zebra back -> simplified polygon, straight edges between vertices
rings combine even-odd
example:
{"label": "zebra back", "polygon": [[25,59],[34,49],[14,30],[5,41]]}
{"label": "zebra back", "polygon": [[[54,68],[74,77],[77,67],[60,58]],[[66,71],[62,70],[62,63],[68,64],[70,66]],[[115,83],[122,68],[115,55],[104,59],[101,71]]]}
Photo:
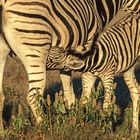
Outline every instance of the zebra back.
{"label": "zebra back", "polygon": [[130,15],[124,18],[115,24],[111,27],[108,28],[101,33],[97,39],[92,45],[94,46],[92,51],[91,51],[90,55],[82,57],[75,54],[68,54],[66,59],[62,62],[66,65],[64,66],[67,67],[72,70],[76,70],[80,71],[85,72],[89,71],[96,75],[105,73],[108,69],[115,68],[115,74],[118,74],[128,70],[131,66],[132,67],[140,56],[140,15],[132,14],[130,14]]}

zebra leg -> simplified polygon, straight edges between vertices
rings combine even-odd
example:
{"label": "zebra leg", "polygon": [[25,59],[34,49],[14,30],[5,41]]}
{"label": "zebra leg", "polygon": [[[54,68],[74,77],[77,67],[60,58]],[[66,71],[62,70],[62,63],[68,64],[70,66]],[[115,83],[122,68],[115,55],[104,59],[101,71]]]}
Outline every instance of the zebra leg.
{"label": "zebra leg", "polygon": [[140,98],[139,93],[140,95],[139,90],[139,89],[137,81],[135,78],[134,69],[134,67],[132,68],[128,71],[123,74],[124,78],[125,81],[130,91],[131,98],[133,103],[133,114],[132,127],[132,131],[137,132],[139,132],[139,128],[138,124],[139,118],[139,96]]}
{"label": "zebra leg", "polygon": [[113,85],[114,75],[112,74],[108,75],[107,75],[103,78],[101,78],[103,83],[104,89],[104,99],[103,108],[104,110],[108,109],[111,103],[112,96],[113,90]]}
{"label": "zebra leg", "polygon": [[67,101],[69,107],[71,107],[75,102],[75,96],[73,88],[73,85],[71,77],[71,72],[68,72],[60,71],[60,75],[62,83],[64,94],[64,101]]}
{"label": "zebra leg", "polygon": [[81,100],[83,104],[84,104],[90,101],[91,92],[92,88],[93,87],[96,80],[96,78],[97,77],[93,76],[94,75],[89,72],[85,72],[87,73],[83,73],[82,76],[82,89],[83,87],[82,93]]}
{"label": "zebra leg", "polygon": [[[44,87],[45,89],[46,81],[46,66],[47,52],[46,55],[44,51],[44,53],[34,54],[34,52],[29,52],[31,51],[27,49],[27,52],[22,51],[22,57],[20,54],[19,57],[24,65],[28,76],[29,88],[28,94],[27,97],[27,101],[33,113],[35,118],[36,118],[37,123],[43,122],[41,121],[43,120],[42,118],[44,113],[42,107],[41,108],[41,103],[43,99]],[[35,56],[39,55],[39,57],[32,57]],[[39,51],[41,51],[40,49]]]}
{"label": "zebra leg", "polygon": [[[3,16],[6,20],[5,19],[6,23],[5,22],[3,26],[3,30],[6,39],[12,49],[21,61],[23,64],[27,73],[29,84],[29,91],[27,96],[27,100],[35,118],[37,123],[38,123],[42,122],[44,113],[42,108],[41,107],[41,101],[43,98],[44,89],[46,84],[46,63],[48,55],[49,50],[51,45],[51,39],[50,28],[46,28],[48,27],[41,25],[43,24],[36,24],[36,22],[32,24],[24,24],[25,18],[20,22],[20,19],[23,19],[19,17],[19,22],[14,22],[15,18],[7,18],[9,17],[5,15]],[[15,29],[18,28],[17,30]]]}
{"label": "zebra leg", "polygon": [[[29,85],[29,89],[27,97],[27,101],[30,107],[37,122],[38,123],[39,123],[43,120],[43,116],[42,116],[44,113],[42,108],[41,107],[41,101],[43,98],[44,89],[46,84],[46,62],[48,54],[51,44],[51,40],[45,40],[48,41],[45,46],[38,46],[38,43],[31,45],[27,43],[23,43],[24,41],[21,36],[21,34],[18,35],[17,32],[13,32],[16,30],[13,30],[13,31],[7,28],[6,28],[5,32],[5,36],[10,46],[15,53],[21,61],[23,64],[27,73]],[[26,37],[27,35],[28,40],[24,40],[30,42],[31,42],[29,35],[27,33]],[[37,35],[38,39],[40,37],[41,39],[41,34],[39,37]],[[16,41],[12,41],[16,39],[14,38],[18,39]]]}
{"label": "zebra leg", "polygon": [[1,73],[0,80],[0,130],[3,130],[2,115],[4,103],[3,86],[2,88],[3,84],[3,77],[5,64],[7,56],[8,55],[10,50],[9,49],[7,44],[4,39],[2,35],[0,35],[0,75]]}
{"label": "zebra leg", "polygon": [[26,56],[28,56],[27,53],[25,57],[26,57],[26,59],[22,59],[22,61],[24,65],[27,72],[29,83],[29,91],[27,97],[28,104],[29,104],[32,111],[36,119],[37,123],[43,122],[42,121],[43,113],[44,115],[43,108],[41,106],[41,101],[42,103],[44,90],[46,83],[46,64],[47,54],[43,53],[41,53],[39,57],[35,59],[34,59],[30,57],[31,56],[27,57]]}

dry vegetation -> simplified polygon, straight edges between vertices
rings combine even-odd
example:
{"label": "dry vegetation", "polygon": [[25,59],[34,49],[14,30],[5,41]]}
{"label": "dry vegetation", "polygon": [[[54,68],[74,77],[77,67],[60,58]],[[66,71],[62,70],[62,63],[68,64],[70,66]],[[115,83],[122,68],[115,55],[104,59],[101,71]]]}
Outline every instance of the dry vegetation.
{"label": "dry vegetation", "polygon": [[[23,66],[17,58],[15,59],[8,58],[5,71],[4,78],[4,91],[6,96],[4,109],[3,116],[5,131],[1,133],[0,138],[2,140],[97,140],[133,140],[140,139],[139,136],[134,135],[130,135],[131,123],[131,117],[132,107],[128,93],[129,93],[124,82],[122,85],[122,78],[120,77],[116,79],[117,83],[117,89],[115,92],[118,96],[113,95],[114,99],[114,102],[110,108],[110,111],[107,113],[101,110],[101,105],[96,101],[102,101],[102,88],[101,83],[97,84],[96,91],[93,88],[93,97],[92,101],[88,104],[84,106],[79,102],[79,98],[81,91],[81,83],[80,78],[82,74],[78,73],[73,74],[74,83],[76,96],[77,97],[76,104],[71,110],[67,110],[67,105],[63,103],[63,100],[61,83],[58,71],[48,71],[47,73],[46,94],[45,92],[44,110],[46,113],[45,122],[39,126],[35,126],[35,121],[30,110],[26,101],[26,96],[28,88],[27,76]],[[140,80],[140,75],[136,69],[137,77]],[[120,106],[123,109],[120,112]],[[49,95],[51,95],[51,100]],[[53,99],[55,95],[55,100]]]}

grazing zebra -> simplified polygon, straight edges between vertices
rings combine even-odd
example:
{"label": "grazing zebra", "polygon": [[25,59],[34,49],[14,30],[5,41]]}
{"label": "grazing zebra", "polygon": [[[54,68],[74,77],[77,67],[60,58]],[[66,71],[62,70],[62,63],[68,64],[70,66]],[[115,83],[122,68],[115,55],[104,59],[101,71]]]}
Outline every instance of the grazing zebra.
{"label": "grazing zebra", "polygon": [[[4,67],[6,59],[11,48],[19,58],[24,65],[27,72],[29,83],[29,92],[27,98],[29,104],[38,123],[43,120],[40,114],[43,114],[42,110],[37,111],[40,107],[40,102],[36,100],[38,94],[42,96],[45,87],[46,79],[46,63],[49,50],[51,46],[59,46],[65,49],[70,47],[74,48],[79,45],[86,46],[87,50],[91,47],[92,39],[97,31],[102,29],[114,16],[121,7],[127,7],[128,11],[138,11],[139,9],[138,5],[140,0],[99,0],[70,0],[72,1],[64,0],[12,0],[1,0],[2,8],[2,32],[0,36],[1,52],[1,64],[0,68],[1,78],[0,98],[1,102],[0,107],[0,128],[2,128],[2,113],[4,98],[2,88],[2,83]],[[64,91],[64,96],[68,101],[70,105],[75,101],[75,97],[71,87],[70,78],[70,74],[62,71],[61,75]],[[54,68],[47,65],[48,68],[53,69]]]}
{"label": "grazing zebra", "polygon": [[[67,71],[72,70],[76,70],[84,72],[88,72],[92,73],[95,77],[100,77],[103,83],[103,84],[105,91],[105,106],[109,106],[110,100],[111,102],[111,97],[113,88],[113,84],[114,76],[115,76],[122,73],[124,77],[124,79],[130,91],[132,100],[133,102],[133,113],[132,130],[140,131],[139,130],[138,124],[139,108],[139,91],[138,84],[135,78],[134,71],[134,67],[138,58],[140,57],[140,14],[129,14],[128,16],[119,21],[115,24],[102,32],[98,37],[96,41],[92,44],[93,49],[87,55],[83,55],[75,54],[72,52],[57,48],[56,51],[60,50],[59,51],[59,55],[60,53],[62,61],[60,63],[55,61],[56,57],[52,58],[54,63],[57,63],[58,66],[66,70]],[[51,50],[50,53],[52,52]]]}

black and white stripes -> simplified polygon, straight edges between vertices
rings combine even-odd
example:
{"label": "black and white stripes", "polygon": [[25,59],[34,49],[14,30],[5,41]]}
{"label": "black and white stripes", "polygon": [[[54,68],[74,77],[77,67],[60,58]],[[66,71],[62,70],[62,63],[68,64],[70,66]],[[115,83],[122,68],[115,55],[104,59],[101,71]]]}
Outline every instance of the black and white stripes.
{"label": "black and white stripes", "polygon": [[[137,11],[138,8],[134,2],[135,0],[60,0],[9,0],[1,0],[2,6],[2,28],[5,40],[0,35],[0,42],[2,51],[2,57],[0,65],[2,68],[0,72],[3,78],[3,72],[4,66],[8,52],[12,49],[19,58],[24,65],[28,75],[29,83],[29,93],[27,99],[36,118],[38,123],[43,119],[35,112],[40,108],[39,101],[35,101],[37,93],[42,96],[45,86],[46,80],[46,63],[49,51],[52,46],[54,47],[58,46],[66,49],[71,48],[75,48],[80,45],[85,47],[87,52],[90,48],[92,43],[92,39],[94,38],[97,31],[103,29],[119,10],[126,5],[127,9]],[[74,92],[69,90],[71,89],[71,84],[66,82],[62,83],[68,83],[64,87],[64,91],[70,91],[66,93],[64,93],[65,100],[68,100],[70,106],[75,100]],[[55,69],[54,65],[48,60],[47,68]],[[64,80],[69,81],[69,76],[65,76]],[[2,92],[2,78],[1,81],[1,90]],[[132,6],[127,6],[127,2]],[[64,74],[61,77],[63,80]],[[9,46],[5,43],[8,42]],[[39,112],[42,114],[42,111]],[[1,91],[2,97],[3,95]]]}
{"label": "black and white stripes", "polygon": [[138,125],[139,105],[139,90],[138,85],[135,79],[134,71],[134,67],[137,60],[140,56],[140,15],[138,14],[129,14],[129,16],[124,18],[117,23],[102,32],[99,36],[95,42],[93,42],[93,48],[90,53],[90,55],[84,56],[78,56],[75,54],[70,54],[67,52],[62,52],[65,59],[65,60],[62,65],[62,62],[61,64],[64,68],[67,67],[72,70],[76,70],[84,72],[89,72],[96,76],[100,77],[103,83],[105,91],[104,108],[108,108],[109,105],[111,101],[111,97],[113,85],[114,76],[119,75],[117,74],[122,74],[124,75],[124,79],[130,91],[132,100],[133,102],[133,114],[132,129],[136,130],[137,132],[139,129]]}

